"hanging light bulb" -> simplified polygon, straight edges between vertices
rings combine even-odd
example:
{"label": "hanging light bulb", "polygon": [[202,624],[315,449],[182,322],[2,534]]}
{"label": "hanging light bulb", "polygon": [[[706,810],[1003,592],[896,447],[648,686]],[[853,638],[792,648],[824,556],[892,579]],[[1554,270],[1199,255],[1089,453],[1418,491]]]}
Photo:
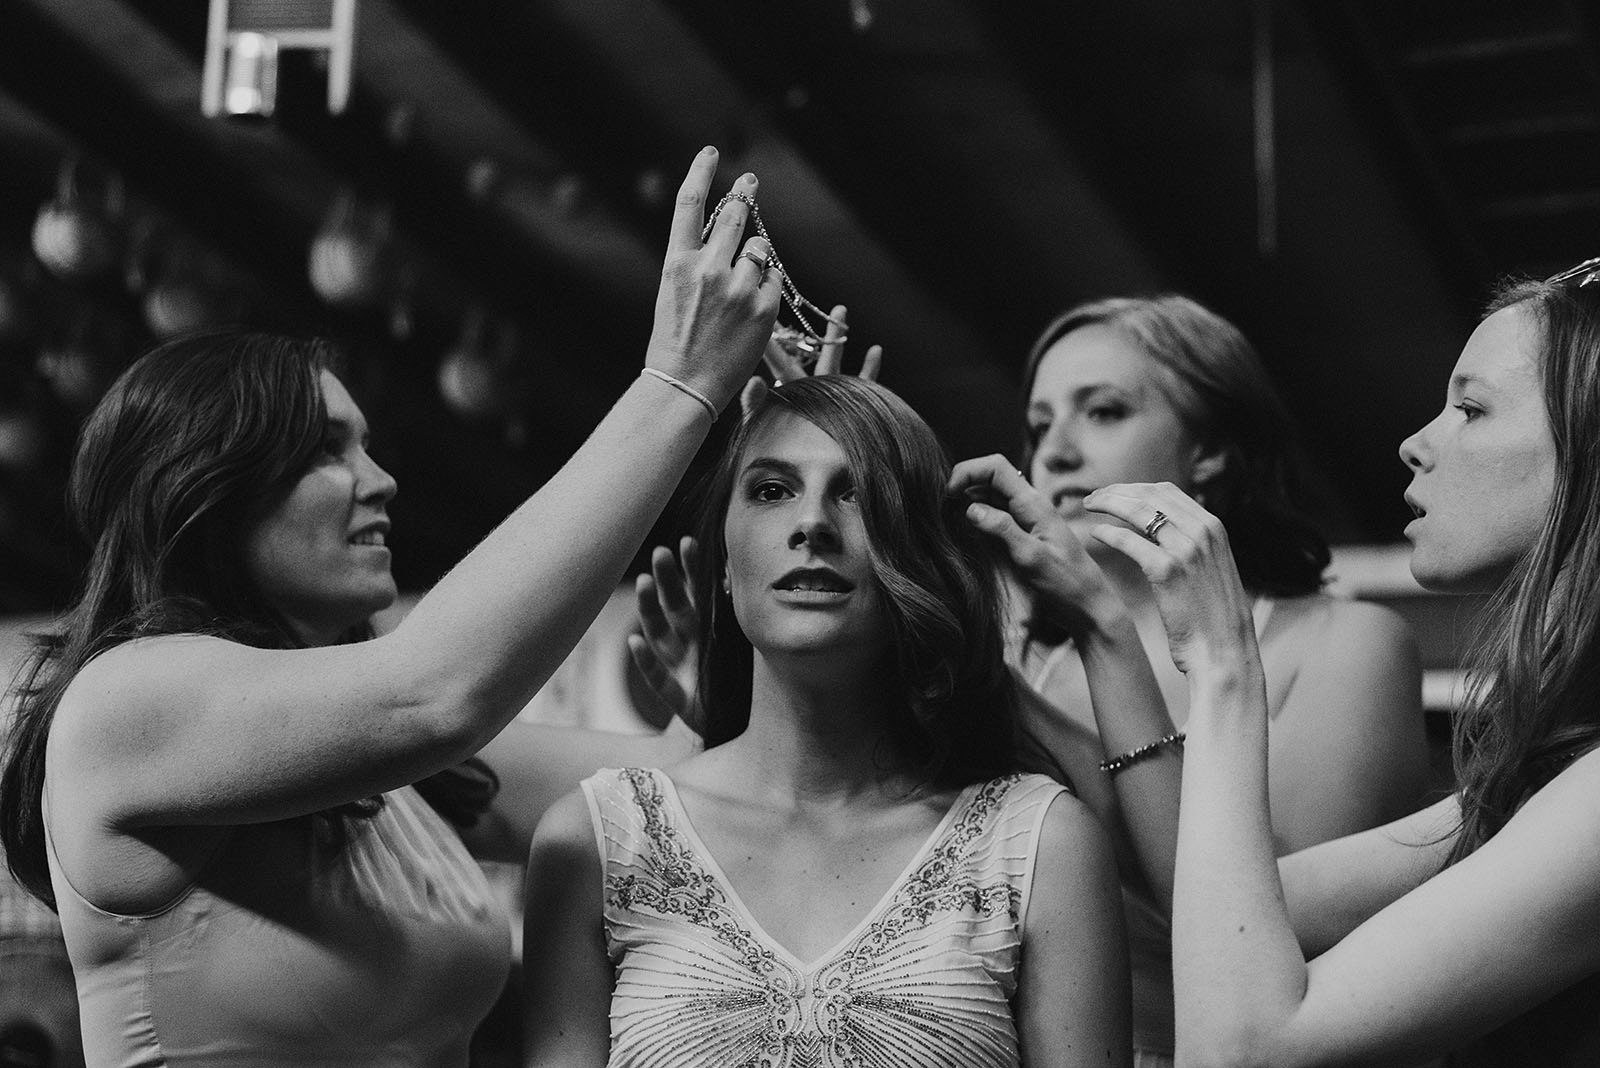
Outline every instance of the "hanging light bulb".
{"label": "hanging light bulb", "polygon": [[222,113],[230,117],[255,118],[270,118],[275,110],[278,77],[278,42],[276,38],[253,32],[240,32],[230,38],[226,52]]}
{"label": "hanging light bulb", "polygon": [[475,305],[468,313],[460,336],[442,359],[438,371],[438,386],[444,402],[456,414],[469,419],[484,419],[496,414],[501,402],[500,378],[494,357],[486,348],[484,336],[485,314],[481,306]]}
{"label": "hanging light bulb", "polygon": [[110,382],[109,368],[89,344],[87,328],[79,324],[68,336],[49,345],[41,351],[36,364],[37,370],[58,397],[72,408],[84,410],[92,406]]}
{"label": "hanging light bulb", "polygon": [[38,260],[56,276],[69,281],[85,281],[106,271],[118,258],[120,238],[114,219],[121,213],[122,195],[120,180],[114,175],[107,179],[101,199],[92,198],[80,188],[78,160],[69,157],[60,168],[55,196],[39,210],[32,232],[32,244]]}
{"label": "hanging light bulb", "polygon": [[34,413],[24,408],[0,409],[0,467],[19,472],[33,471],[41,466],[48,448],[48,438],[41,419]]}
{"label": "hanging light bulb", "polygon": [[387,281],[392,233],[392,225],[386,212],[362,207],[352,194],[345,190],[336,200],[309,249],[308,270],[311,285],[325,301],[336,306],[359,306],[375,304],[381,299]]}

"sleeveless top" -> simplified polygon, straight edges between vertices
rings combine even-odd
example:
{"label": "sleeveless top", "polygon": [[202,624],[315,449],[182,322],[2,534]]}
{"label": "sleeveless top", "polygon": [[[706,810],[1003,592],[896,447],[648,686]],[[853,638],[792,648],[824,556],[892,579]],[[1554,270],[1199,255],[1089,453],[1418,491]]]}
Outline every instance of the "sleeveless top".
{"label": "sleeveless top", "polygon": [[611,1009],[611,1068],[694,1064],[711,1068],[981,1068],[1019,1065],[1018,1039],[1010,1004],[1016,989],[1022,933],[1039,833],[1047,808],[1064,788],[1042,775],[1012,775],[966,787],[905,870],[852,933],[815,962],[804,963],[767,935],[750,914],[690,824],[670,779],[658,770],[603,770],[583,783],[604,870],[604,936],[616,977]]}
{"label": "sleeveless top", "polygon": [[[1136,893],[1125,886],[1122,893],[1132,986],[1132,1031],[1137,1065],[1169,1065],[1174,1054],[1174,1004],[1170,917],[1144,893]],[[1042,695],[1053,671],[1075,648],[1069,643],[1056,647],[1028,681]],[[1251,607],[1255,634],[1261,638],[1276,605],[1276,599],[1260,595]]]}
{"label": "sleeveless top", "polygon": [[146,915],[113,915],[88,902],[67,882],[47,835],[50,870],[76,983],[88,1068],[147,1068],[164,1065],[466,1066],[469,1038],[496,1000],[508,975],[511,943],[508,919],[457,834],[409,787],[390,793],[372,819],[347,821],[348,841],[339,849],[317,841],[308,819],[236,827],[195,883],[167,905]]}

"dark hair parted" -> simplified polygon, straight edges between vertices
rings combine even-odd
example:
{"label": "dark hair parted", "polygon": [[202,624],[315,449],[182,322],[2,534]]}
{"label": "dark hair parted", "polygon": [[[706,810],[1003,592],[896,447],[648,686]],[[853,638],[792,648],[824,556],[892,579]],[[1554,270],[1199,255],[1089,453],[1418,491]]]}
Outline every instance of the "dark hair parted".
{"label": "dark hair parted", "polygon": [[1537,327],[1536,359],[1555,456],[1555,480],[1549,511],[1533,544],[1486,604],[1469,658],[1470,682],[1465,706],[1455,716],[1454,756],[1463,820],[1450,856],[1452,864],[1468,855],[1495,834],[1529,797],[1576,758],[1600,745],[1600,563],[1600,359],[1600,287],[1517,280],[1500,286],[1485,315],[1515,306],[1530,312]]}
{"label": "dark hair parted", "polygon": [[[191,336],[159,345],[128,368],[103,396],[80,432],[68,489],[69,513],[91,552],[75,603],[51,634],[40,637],[13,690],[16,706],[0,788],[0,837],[11,869],[30,893],[53,905],[45,853],[41,807],[46,747],[53,716],[65,690],[85,664],[101,652],[138,637],[199,632],[263,648],[291,648],[302,644],[276,609],[256,589],[240,548],[248,531],[278,505],[318,455],[328,430],[320,374],[334,368],[334,354],[325,342],[229,331]],[[319,834],[342,841],[342,817],[375,813],[379,798],[348,803],[316,817]],[[366,624],[351,629],[345,641],[371,636]]]}
{"label": "dark hair parted", "polygon": [[1000,598],[995,562],[982,536],[964,518],[964,502],[945,495],[951,464],[931,429],[907,404],[887,389],[855,377],[828,375],[795,380],[774,389],[745,417],[703,489],[698,535],[702,549],[700,570],[692,577],[697,603],[707,606],[700,619],[700,681],[696,701],[708,747],[738,736],[748,725],[752,695],[753,651],[720,584],[727,558],[724,524],[749,441],[778,412],[789,412],[817,426],[837,442],[845,455],[859,502],[873,574],[880,587],[889,634],[892,701],[886,716],[887,754],[897,769],[939,788],[981,781],[1016,768],[1017,696],[1003,657]]}
{"label": "dark hair parted", "polygon": [[[1023,416],[1041,361],[1055,343],[1076,329],[1101,324],[1125,335],[1170,372],[1177,387],[1169,396],[1185,427],[1203,447],[1219,451],[1224,458],[1220,474],[1199,487],[1205,506],[1223,522],[1243,583],[1250,592],[1290,597],[1319,591],[1330,558],[1327,543],[1300,507],[1302,474],[1289,415],[1254,347],[1232,323],[1189,298],[1176,294],[1111,298],[1078,305],[1054,319],[1034,343],[1023,371]],[[1029,435],[1024,442],[1023,470],[1031,470],[1035,443]]]}

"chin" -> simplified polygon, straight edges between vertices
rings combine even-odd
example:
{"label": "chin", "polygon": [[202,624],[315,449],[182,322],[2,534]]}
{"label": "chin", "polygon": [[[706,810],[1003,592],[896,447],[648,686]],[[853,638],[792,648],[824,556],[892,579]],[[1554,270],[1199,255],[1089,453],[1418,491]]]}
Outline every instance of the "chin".
{"label": "chin", "polygon": [[1509,570],[1498,568],[1493,569],[1452,567],[1446,562],[1430,561],[1426,555],[1414,549],[1408,566],[1414,579],[1426,590],[1436,593],[1461,595],[1489,593],[1495,590],[1509,574]]}

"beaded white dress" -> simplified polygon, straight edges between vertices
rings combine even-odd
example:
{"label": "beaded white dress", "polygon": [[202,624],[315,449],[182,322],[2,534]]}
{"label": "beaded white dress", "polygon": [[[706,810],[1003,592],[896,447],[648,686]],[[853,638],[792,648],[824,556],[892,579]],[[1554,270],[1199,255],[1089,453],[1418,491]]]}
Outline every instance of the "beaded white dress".
{"label": "beaded white dress", "polygon": [[706,1068],[1018,1068],[1020,1048],[1010,1004],[1016,989],[1024,919],[1042,820],[1062,786],[1041,775],[1012,775],[966,787],[899,878],[849,935],[814,962],[801,962],[760,928],[695,832],[669,778],[658,770],[604,770],[583,783],[604,865],[604,937],[617,976],[611,1007],[611,1068],[662,1068],[692,1064]]}

